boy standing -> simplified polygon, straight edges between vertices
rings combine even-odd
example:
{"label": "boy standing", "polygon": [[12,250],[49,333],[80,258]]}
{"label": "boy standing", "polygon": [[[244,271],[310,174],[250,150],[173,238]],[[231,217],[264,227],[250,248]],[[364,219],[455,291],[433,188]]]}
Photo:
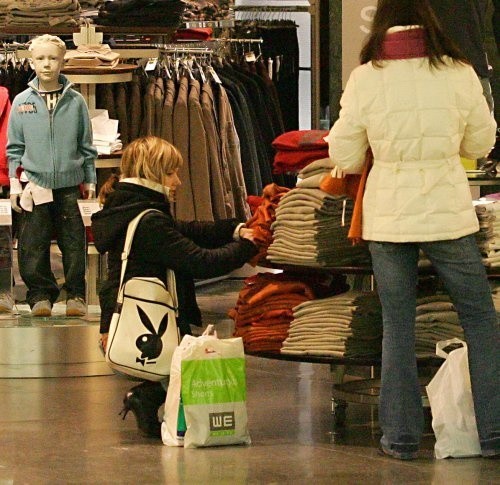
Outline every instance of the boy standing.
{"label": "boy standing", "polygon": [[[14,98],[9,120],[7,151],[11,189],[12,210],[21,213],[18,241],[18,253],[20,274],[27,287],[27,299],[33,316],[50,316],[53,305],[59,294],[59,289],[50,265],[50,249],[53,232],[57,234],[58,245],[61,250],[67,297],[66,316],[81,316],[86,313],[85,296],[85,231],[77,203],[81,195],[79,186],[83,183],[86,198],[94,198],[96,181],[95,162],[98,153],[93,146],[90,119],[84,97],[71,88],[71,84],[65,76],[60,74],[64,61],[66,46],[60,38],[50,35],[43,35],[33,40],[29,48],[32,55],[31,62],[37,77],[30,82],[27,89]],[[22,167],[21,181],[27,182],[23,187],[18,177]]]}

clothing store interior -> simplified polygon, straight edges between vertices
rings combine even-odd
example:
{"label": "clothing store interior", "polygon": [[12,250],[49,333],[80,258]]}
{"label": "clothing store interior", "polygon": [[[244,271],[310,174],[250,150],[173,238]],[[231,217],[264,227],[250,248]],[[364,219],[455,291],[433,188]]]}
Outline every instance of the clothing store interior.
{"label": "clothing store interior", "polygon": [[[451,411],[452,383],[440,389],[441,403],[430,390],[452,355],[467,348],[459,311],[426,254],[417,253],[414,341],[421,431],[407,439],[390,426],[392,415],[380,412],[386,322],[371,261],[374,240],[364,241],[361,209],[369,156],[362,171],[345,173],[334,163],[337,147],[339,164],[345,140],[333,126],[339,118],[345,88],[376,16],[377,0],[43,0],[0,0],[0,340],[0,484],[376,484],[500,484],[499,451],[498,409],[489,410],[490,423],[475,423],[476,384],[465,361],[463,395]],[[102,250],[97,231],[99,212],[112,214],[114,207],[98,195],[111,178],[119,179],[122,154],[139,139],[159,138],[175,146],[185,162],[175,171],[182,184],[164,193],[173,221],[205,221],[208,225],[231,219],[229,241],[190,243],[194,257],[207,253],[203,277],[176,271],[179,306],[175,348],[163,380],[145,378],[116,365],[110,349],[118,340],[116,317],[125,307],[120,301],[103,332],[102,299],[109,273],[120,279],[120,248]],[[67,235],[55,221],[40,259],[29,256],[38,239],[25,231],[38,206],[57,207],[55,194],[68,185],[47,186],[30,168],[39,147],[28,155],[28,132],[18,127],[48,107],[47,125],[57,131],[58,104],[68,98],[67,89],[86,101],[96,176],[79,180],[78,214],[85,240],[81,247],[85,264],[83,291],[68,284],[76,269],[65,253]],[[476,229],[444,240],[474,234],[497,319],[500,308],[500,180],[495,166],[500,159],[499,130],[489,152],[474,159],[457,152],[457,168],[470,196]],[[493,0],[442,1],[454,19],[434,15],[442,31],[476,36],[481,40],[463,49],[468,65],[455,71],[477,71],[471,91],[491,89],[490,117],[500,120],[500,2]],[[46,33],[60,38],[66,47],[59,78],[60,86],[53,99],[32,59],[31,40]],[[229,367],[211,367],[193,396],[184,388],[189,360],[179,357],[197,342],[205,347],[198,364],[213,359],[244,363],[237,377]],[[222,400],[203,401],[210,383],[239,379],[237,396],[226,390]],[[130,340],[140,350],[139,339],[159,341],[158,354],[172,343],[150,324]],[[249,246],[246,235],[251,233],[251,259],[219,265],[227,249]],[[448,420],[465,422],[447,433],[437,414],[444,401],[444,410],[459,413]],[[123,176],[121,184],[145,192],[161,184]],[[373,143],[373,165],[366,185],[367,195],[374,182],[382,144]],[[222,357],[214,340],[230,342],[240,352]],[[475,67],[476,55],[465,50],[481,47],[486,73]],[[54,189],[54,198],[41,200],[35,189]],[[42,298],[37,285],[48,284],[56,289]],[[416,60],[392,56],[386,63],[409,63]],[[446,354],[437,351],[436,344],[449,340]],[[153,356],[142,348],[141,365]],[[31,223],[31,231],[42,231],[43,223]],[[434,184],[426,180],[419,197]],[[345,97],[341,109],[354,109]],[[225,425],[214,426],[216,412]],[[145,215],[145,223],[160,215]],[[15,195],[13,176],[20,188]],[[459,407],[468,398],[469,409]]]}

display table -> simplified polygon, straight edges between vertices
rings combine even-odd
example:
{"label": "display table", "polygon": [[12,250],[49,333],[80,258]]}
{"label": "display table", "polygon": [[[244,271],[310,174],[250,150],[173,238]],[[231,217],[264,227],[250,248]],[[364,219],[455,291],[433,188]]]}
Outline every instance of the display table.
{"label": "display table", "polygon": [[[332,426],[334,431],[339,427],[345,426],[347,403],[366,404],[372,406],[377,406],[380,392],[380,372],[381,358],[357,358],[287,354],[272,352],[246,352],[246,355],[263,358],[304,363],[325,364],[330,366],[332,381],[332,396],[331,400]],[[426,394],[425,387],[428,383],[433,372],[445,361],[437,356],[417,358],[418,369],[421,374],[420,378],[422,401],[423,407],[429,407],[429,402]],[[347,366],[352,367],[368,367],[370,371],[370,378],[345,381],[345,371]]]}

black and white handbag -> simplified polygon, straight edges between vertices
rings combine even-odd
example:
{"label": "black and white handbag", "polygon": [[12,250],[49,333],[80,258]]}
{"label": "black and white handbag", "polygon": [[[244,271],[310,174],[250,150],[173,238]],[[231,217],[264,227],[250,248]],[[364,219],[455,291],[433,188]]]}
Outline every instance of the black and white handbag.
{"label": "black and white handbag", "polygon": [[167,270],[167,288],[161,280],[155,277],[134,277],[123,283],[126,271],[127,263],[135,231],[140,220],[146,213],[157,210],[149,209],[142,212],[129,223],[124,246],[119,290],[116,307],[111,321],[106,352],[106,360],[110,367],[121,373],[146,380],[157,381],[164,379],[170,374],[170,367],[173,353],[179,342],[179,334],[176,319],[178,313],[175,274],[171,269]]}

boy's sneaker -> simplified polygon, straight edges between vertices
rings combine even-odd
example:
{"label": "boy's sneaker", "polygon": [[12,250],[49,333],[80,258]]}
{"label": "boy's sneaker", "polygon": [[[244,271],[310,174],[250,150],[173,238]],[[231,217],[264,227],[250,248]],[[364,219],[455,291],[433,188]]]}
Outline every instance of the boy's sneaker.
{"label": "boy's sneaker", "polygon": [[71,298],[67,300],[66,305],[66,316],[82,316],[86,315],[87,311],[86,305],[84,300],[80,297],[74,297],[76,298]]}
{"label": "boy's sneaker", "polygon": [[52,305],[49,300],[40,300],[34,304],[31,310],[31,312],[32,316],[39,317],[47,317],[51,316]]}
{"label": "boy's sneaker", "polygon": [[13,299],[11,295],[7,293],[7,294],[0,296],[0,313],[12,313],[14,303]]}

